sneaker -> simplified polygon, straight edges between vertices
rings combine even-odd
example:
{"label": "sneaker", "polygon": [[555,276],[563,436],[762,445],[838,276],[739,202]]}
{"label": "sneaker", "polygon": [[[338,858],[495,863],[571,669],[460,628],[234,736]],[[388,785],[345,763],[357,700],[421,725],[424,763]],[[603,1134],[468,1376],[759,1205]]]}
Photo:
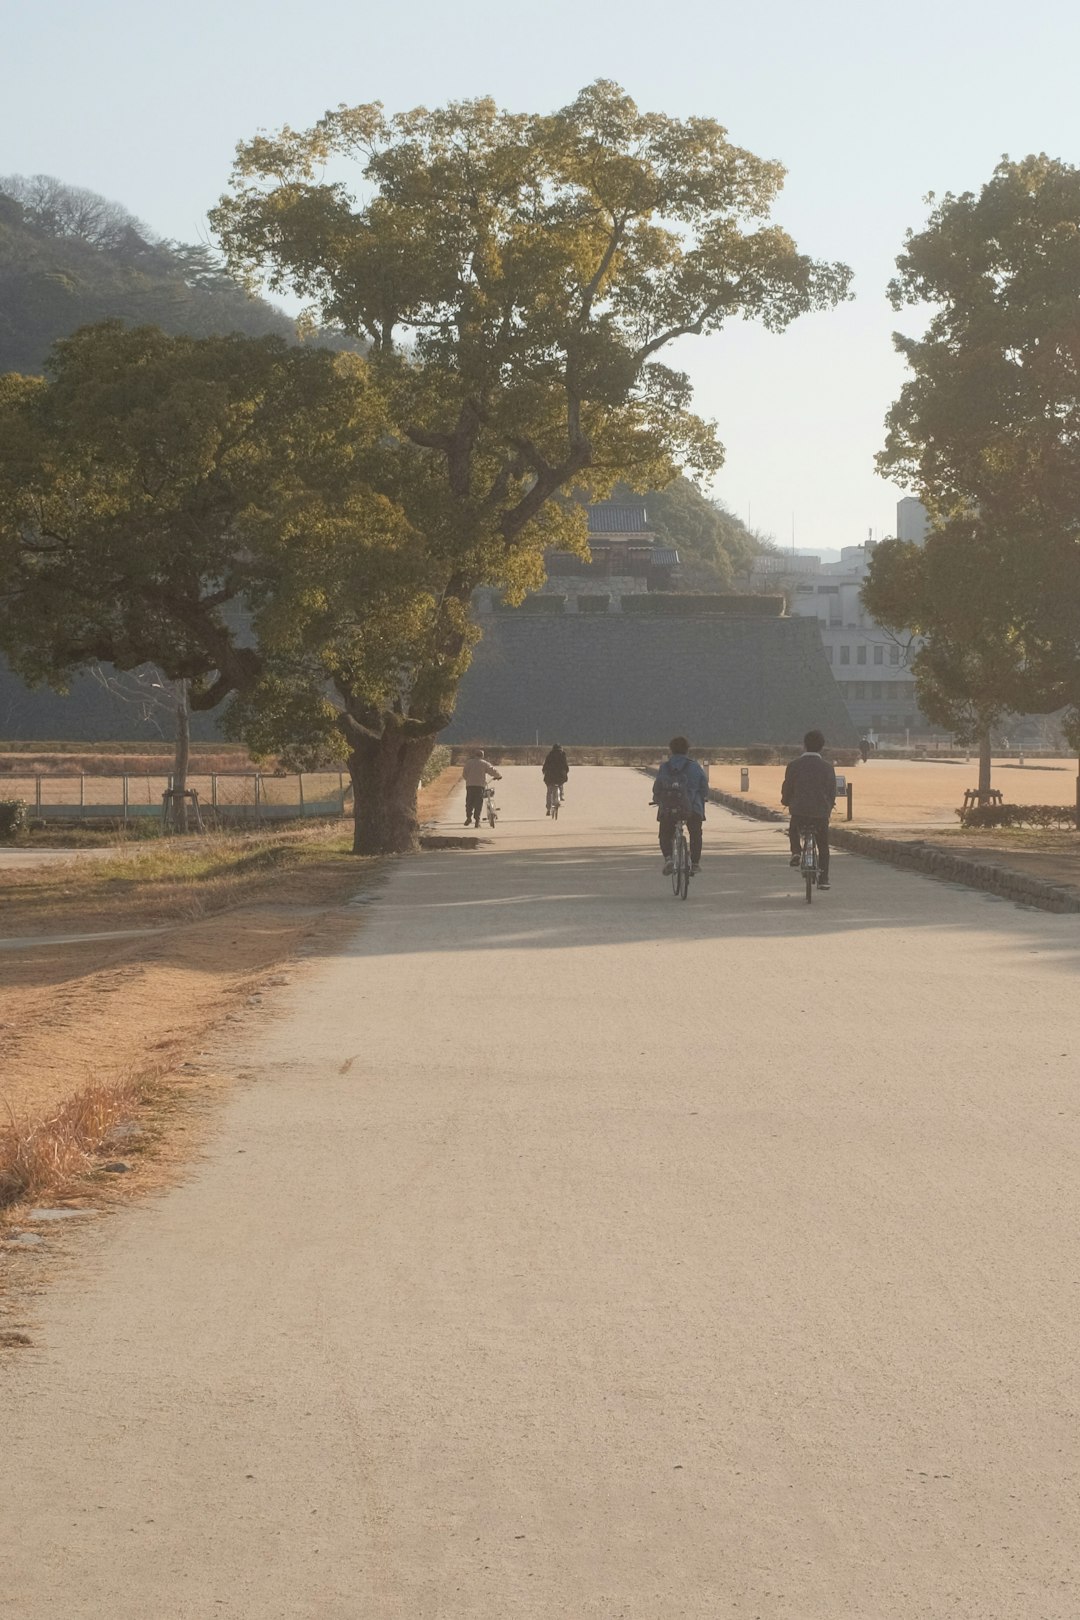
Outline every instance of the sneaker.
{"label": "sneaker", "polygon": [[789,860],[789,866],[793,868],[798,868],[801,863],[801,855],[792,855]]}
{"label": "sneaker", "polygon": [[700,874],[700,863],[693,863],[691,867],[691,876]]}
{"label": "sneaker", "polygon": [[672,860],[667,860],[663,868],[663,875],[671,875],[674,870],[674,864]]}
{"label": "sneaker", "polygon": [[465,828],[469,828],[472,824],[471,820],[468,818],[464,824]]}
{"label": "sneaker", "polygon": [[817,884],[818,891],[825,891],[829,890],[830,886],[828,879],[819,877]]}

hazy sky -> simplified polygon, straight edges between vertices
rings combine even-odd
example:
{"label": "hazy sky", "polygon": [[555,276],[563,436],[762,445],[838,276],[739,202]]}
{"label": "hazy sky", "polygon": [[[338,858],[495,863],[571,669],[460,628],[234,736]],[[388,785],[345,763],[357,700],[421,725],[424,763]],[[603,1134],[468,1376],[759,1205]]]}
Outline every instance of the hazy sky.
{"label": "hazy sky", "polygon": [[1015,157],[1039,150],[1080,163],[1080,117],[1076,88],[1080,17],[1076,1],[910,0],[903,7],[866,0],[772,0],[772,4],[553,0],[530,6],[423,0],[377,8],[328,0],[297,5],[249,0],[191,0],[166,7],[149,0],[37,0],[8,13],[0,128],[0,172],[51,173],[119,200],[161,234],[191,241],[207,235],[205,215],[226,183],[235,143],[260,128],[305,127],[331,105],[379,99],[391,110],[487,94],[514,110],[554,110],[595,77],[615,78],[646,109],[719,118],[734,142],[787,165],[788,180],[775,214],[807,252],[853,265],[857,300],[830,314],[806,317],[780,337],[740,324],[709,340],[684,340],[672,357],[692,374],[700,411],[717,419],[728,456],[714,492],[754,525],[802,548],[846,544],[893,531],[896,492],[872,471],[885,412],[903,376],[889,337],[898,322],[883,292],[906,229],[923,221],[925,193],[978,188],[1003,152]]}

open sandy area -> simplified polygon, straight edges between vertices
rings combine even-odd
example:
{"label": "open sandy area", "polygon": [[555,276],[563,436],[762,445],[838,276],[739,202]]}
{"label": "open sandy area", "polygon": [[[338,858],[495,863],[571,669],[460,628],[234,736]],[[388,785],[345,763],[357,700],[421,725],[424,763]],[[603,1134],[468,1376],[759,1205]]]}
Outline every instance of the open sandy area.
{"label": "open sandy area", "polygon": [[[896,827],[940,825],[959,827],[955,812],[963,803],[965,790],[978,786],[978,762],[974,757],[969,761],[917,761],[874,759],[841,769],[854,788],[853,825],[868,827]],[[1020,767],[1014,758],[994,761],[992,785],[1001,789],[1008,803],[1069,805],[1076,802],[1077,760],[1068,758],[1035,760]],[[750,798],[778,809],[784,766],[750,766]],[[710,785],[732,793],[740,792],[740,767],[716,764],[710,767]]]}

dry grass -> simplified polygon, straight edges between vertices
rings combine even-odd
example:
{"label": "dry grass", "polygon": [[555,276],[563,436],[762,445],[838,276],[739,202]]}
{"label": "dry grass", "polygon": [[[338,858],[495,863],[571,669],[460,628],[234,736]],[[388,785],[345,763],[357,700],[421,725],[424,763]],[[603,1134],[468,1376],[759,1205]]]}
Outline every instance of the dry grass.
{"label": "dry grass", "polygon": [[68,1098],[52,1113],[30,1122],[21,1123],[8,1105],[6,1122],[0,1125],[0,1208],[45,1197],[64,1196],[80,1184],[94,1168],[95,1156],[117,1124],[129,1120],[145,1097],[145,1083],[124,1082],[89,1086]]}

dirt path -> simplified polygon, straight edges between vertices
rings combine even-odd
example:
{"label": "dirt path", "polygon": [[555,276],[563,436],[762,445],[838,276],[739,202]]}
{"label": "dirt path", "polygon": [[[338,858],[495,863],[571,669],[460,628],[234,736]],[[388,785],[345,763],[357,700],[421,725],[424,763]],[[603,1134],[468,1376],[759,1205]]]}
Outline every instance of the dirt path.
{"label": "dirt path", "polygon": [[547,1620],[553,1616],[635,1620],[1074,1620],[1080,1606],[1075,1547],[1078,1178],[1076,924],[839,855],[832,894],[803,905],[775,829],[709,812],[705,871],[685,905],[662,879],[640,775],[576,770],[558,827],[543,820],[538,772],[508,772],[491,846],[401,863],[350,942],[268,998],[260,1031],[241,1025],[214,1057],[246,1075],[201,1163],[166,1197],[62,1239],[73,1269],[23,1313],[29,1346],[9,1352],[0,1428],[14,1493],[3,1521],[4,1600],[12,1620],[206,1620]]}

